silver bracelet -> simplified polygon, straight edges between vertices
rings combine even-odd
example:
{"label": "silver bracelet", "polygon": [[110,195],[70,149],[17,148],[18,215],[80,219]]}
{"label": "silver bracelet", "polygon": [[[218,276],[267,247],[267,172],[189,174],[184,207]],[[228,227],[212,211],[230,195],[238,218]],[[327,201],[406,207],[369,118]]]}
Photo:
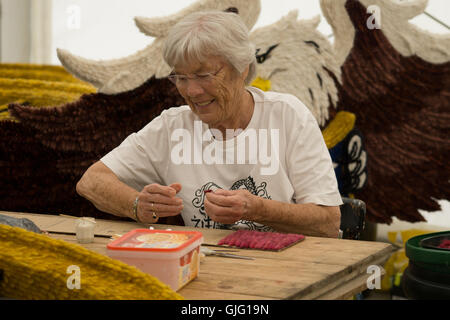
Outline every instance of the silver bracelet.
{"label": "silver bracelet", "polygon": [[133,204],[133,213],[134,217],[137,222],[141,223],[141,222],[138,217],[138,206],[139,196],[137,196]]}

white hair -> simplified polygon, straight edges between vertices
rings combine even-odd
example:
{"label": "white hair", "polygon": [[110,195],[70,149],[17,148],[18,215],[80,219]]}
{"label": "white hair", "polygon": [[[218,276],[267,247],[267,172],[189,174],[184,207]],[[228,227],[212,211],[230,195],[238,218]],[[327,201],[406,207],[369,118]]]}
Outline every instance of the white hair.
{"label": "white hair", "polygon": [[187,16],[170,29],[163,51],[163,56],[167,64],[172,68],[177,65],[188,63],[192,61],[205,62],[209,55],[220,56],[226,59],[235,70],[242,74],[249,65],[249,73],[246,79],[246,85],[250,84],[256,73],[256,52],[255,47],[249,40],[249,31],[245,24],[237,14],[229,12],[213,11],[205,11],[191,14]]}

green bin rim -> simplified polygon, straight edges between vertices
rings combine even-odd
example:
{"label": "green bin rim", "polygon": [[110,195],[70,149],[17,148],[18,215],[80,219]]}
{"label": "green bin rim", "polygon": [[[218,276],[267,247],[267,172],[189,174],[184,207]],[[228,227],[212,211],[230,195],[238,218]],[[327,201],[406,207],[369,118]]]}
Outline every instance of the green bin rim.
{"label": "green bin rim", "polygon": [[450,236],[450,230],[448,231],[439,232],[433,233],[429,233],[413,237],[408,240],[405,245],[405,253],[408,258],[413,261],[421,262],[429,264],[435,264],[444,265],[450,268],[450,251],[441,250],[428,248],[422,248],[420,245],[420,241],[426,238],[437,236],[442,236],[446,235]]}

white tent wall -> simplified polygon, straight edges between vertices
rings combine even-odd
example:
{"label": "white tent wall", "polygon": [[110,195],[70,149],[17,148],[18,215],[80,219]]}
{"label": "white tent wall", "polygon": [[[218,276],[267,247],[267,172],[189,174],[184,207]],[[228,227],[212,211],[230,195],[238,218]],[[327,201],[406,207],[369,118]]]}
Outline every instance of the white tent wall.
{"label": "white tent wall", "polygon": [[[163,5],[156,1],[148,0],[127,0],[124,6],[124,0],[53,0],[53,51],[52,62],[59,65],[55,52],[56,48],[63,48],[77,55],[90,59],[112,59],[127,56],[145,47],[153,41],[138,31],[132,19],[136,16],[159,17],[175,13],[197,1],[195,0],[165,0]],[[262,8],[260,16],[254,28],[272,24],[293,9],[299,10],[299,18],[311,18],[317,15],[322,15],[322,20],[318,28],[324,35],[331,35],[332,30],[321,13],[319,0],[261,0]],[[427,11],[439,19],[449,24],[450,0],[429,0]],[[411,21],[430,32],[444,33],[449,32],[446,28],[425,15],[421,15]]]}
{"label": "white tent wall", "polygon": [[[152,17],[168,15],[188,6],[197,0],[164,0],[164,7],[158,1],[138,0],[0,0],[1,10],[0,36],[1,62],[27,62],[60,64],[54,51],[58,47],[90,59],[104,59],[119,58],[133,53],[149,44],[152,40],[139,32],[133,22],[133,17],[138,15]],[[262,0],[262,11],[255,28],[270,24],[276,21],[291,10],[298,9],[300,18],[310,18],[316,15],[321,15],[319,0]],[[450,26],[450,0],[429,0],[427,12]],[[448,33],[448,29],[424,14],[415,18],[411,21],[425,30],[438,33]],[[327,35],[331,35],[331,28],[323,18],[318,30]]]}
{"label": "white tent wall", "polygon": [[31,32],[30,37],[30,62],[40,64],[52,64],[52,42],[53,44],[52,31],[52,6],[53,0],[32,0],[30,8],[30,28]]}
{"label": "white tent wall", "polygon": [[30,19],[31,13],[30,9],[31,5],[31,0],[1,0],[1,61],[5,63],[12,62],[21,62],[26,63],[30,62],[31,36]]}
{"label": "white tent wall", "polygon": [[1,39],[1,61],[5,63],[10,62],[34,63],[43,64],[51,64],[52,39],[52,4],[53,0],[1,0]]}

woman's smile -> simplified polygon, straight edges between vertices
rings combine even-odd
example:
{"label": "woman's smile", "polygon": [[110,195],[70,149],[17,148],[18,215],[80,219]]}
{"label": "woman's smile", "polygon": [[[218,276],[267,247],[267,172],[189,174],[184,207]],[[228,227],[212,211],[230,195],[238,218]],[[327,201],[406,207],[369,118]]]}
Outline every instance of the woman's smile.
{"label": "woman's smile", "polygon": [[211,99],[213,100],[206,100],[202,102],[195,102],[194,104],[196,108],[200,108],[200,109],[211,106],[215,101],[215,99]]}

